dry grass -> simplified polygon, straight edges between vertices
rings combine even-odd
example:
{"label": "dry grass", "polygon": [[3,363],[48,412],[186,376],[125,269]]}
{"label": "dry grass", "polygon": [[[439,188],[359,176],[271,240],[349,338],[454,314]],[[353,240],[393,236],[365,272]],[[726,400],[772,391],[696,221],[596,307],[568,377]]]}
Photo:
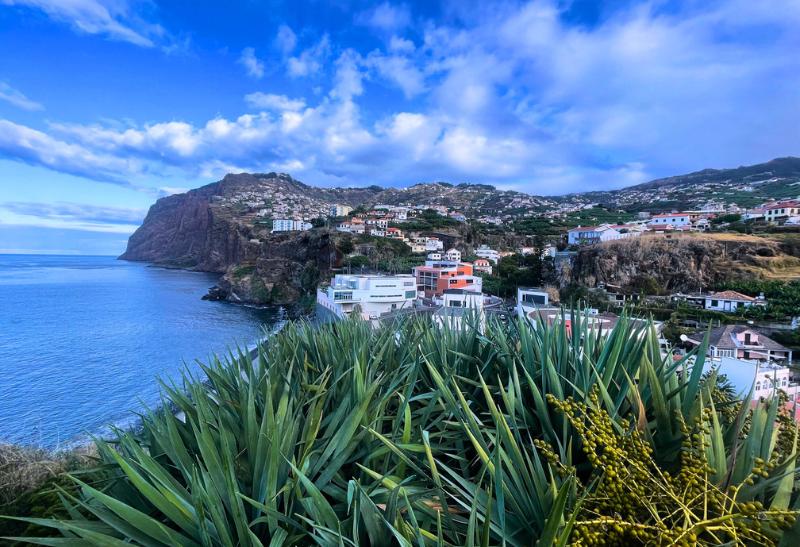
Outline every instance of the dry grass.
{"label": "dry grass", "polygon": [[94,445],[67,451],[51,452],[43,449],[4,444],[0,444],[0,505],[11,503],[20,496],[36,489],[49,479],[88,462],[96,452]]}

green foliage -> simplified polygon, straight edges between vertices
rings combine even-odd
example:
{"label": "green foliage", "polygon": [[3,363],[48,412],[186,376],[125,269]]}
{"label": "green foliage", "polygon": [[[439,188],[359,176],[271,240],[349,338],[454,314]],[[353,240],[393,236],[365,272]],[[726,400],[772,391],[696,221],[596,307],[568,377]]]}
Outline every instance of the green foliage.
{"label": "green foliage", "polygon": [[243,265],[235,268],[232,273],[233,278],[238,280],[250,275],[255,272],[255,265]]}
{"label": "green foliage", "polygon": [[341,254],[346,255],[352,253],[355,247],[351,237],[345,237],[336,242],[336,248]]}
{"label": "green foliage", "polygon": [[[186,372],[182,388],[165,384],[165,399],[174,410],[146,414],[142,429],[97,445],[102,464],[97,476],[74,477],[77,492],[61,492],[69,515],[35,522],[63,532],[66,544],[85,545],[469,545],[538,545],[595,544],[604,528],[667,530],[655,544],[693,536],[708,546],[731,529],[764,545],[796,540],[798,528],[784,533],[796,514],[796,429],[778,420],[778,398],[764,406],[738,405],[733,419],[723,419],[712,402],[715,378],[702,378],[704,346],[679,361],[662,355],[654,328],[636,325],[624,316],[608,336],[589,328],[589,316],[574,311],[570,325],[489,320],[484,330],[472,316],[461,331],[438,327],[427,318],[413,318],[376,328],[356,319],[317,327],[293,323],[251,353],[204,365],[200,377]],[[633,546],[652,536],[625,536]],[[55,545],[52,541],[31,539],[34,544]]]}
{"label": "green foliage", "polygon": [[762,280],[753,279],[749,280],[730,281],[718,287],[719,290],[732,290],[753,296],[764,293],[768,304],[764,307],[755,307],[744,308],[738,311],[743,317],[758,319],[770,319],[783,320],[800,315],[800,281],[794,281],[788,282],[776,280]]}
{"label": "green foliage", "polygon": [[718,224],[738,222],[742,218],[740,214],[736,214],[732,213],[733,214],[728,214],[720,215],[711,219],[711,224]]}
{"label": "green foliage", "polygon": [[497,285],[497,292],[491,293],[503,297],[515,296],[517,287],[530,287],[542,285],[544,262],[540,252],[536,251],[529,255],[516,254],[501,258],[494,268],[494,272],[499,281]]}
{"label": "green foliage", "polygon": [[409,219],[401,223],[393,223],[392,226],[398,227],[406,231],[428,231],[446,228],[451,228],[458,227],[461,223],[449,217],[440,215],[436,210],[428,209],[423,211],[415,217]]}

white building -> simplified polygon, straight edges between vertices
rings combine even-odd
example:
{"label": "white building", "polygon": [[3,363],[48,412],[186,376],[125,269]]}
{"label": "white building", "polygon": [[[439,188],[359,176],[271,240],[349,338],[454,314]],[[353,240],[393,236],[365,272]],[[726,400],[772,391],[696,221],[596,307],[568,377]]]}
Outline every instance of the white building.
{"label": "white building", "polygon": [[528,313],[538,308],[549,306],[549,293],[543,289],[537,288],[529,288],[517,287],[517,305],[516,310],[519,316],[527,316]]}
{"label": "white building", "polygon": [[740,307],[749,307],[755,305],[765,305],[766,301],[763,297],[757,298],[752,297],[730,290],[712,293],[705,296],[704,303],[704,308],[708,310],[727,312],[734,312]]}
{"label": "white building", "polygon": [[486,245],[481,245],[475,252],[475,256],[489,260],[496,264],[498,263],[500,257],[499,252],[495,250],[490,248]]}
{"label": "white building", "polygon": [[764,217],[767,222],[774,222],[791,217],[800,215],[800,202],[794,201],[783,201],[768,205],[765,209]]}
{"label": "white building", "polygon": [[428,261],[441,261],[442,259],[442,254],[439,252],[430,252],[432,253],[428,253],[427,258]]}
{"label": "white building", "polygon": [[446,289],[442,295],[442,307],[437,310],[433,315],[433,320],[441,326],[446,326],[453,329],[459,329],[465,325],[465,321],[476,321],[480,330],[483,331],[485,326],[484,295],[480,292],[476,292],[463,289]]}
{"label": "white building", "polygon": [[425,244],[426,251],[442,251],[444,247],[443,242],[437,238],[433,237],[428,237]]}
{"label": "white building", "polygon": [[285,219],[275,219],[273,222],[272,232],[301,231],[309,230],[313,226],[309,223],[301,220]]}
{"label": "white building", "polygon": [[683,213],[674,213],[672,214],[662,214],[653,216],[648,223],[651,226],[671,226],[675,227],[690,226],[691,224],[690,215]]}
{"label": "white building", "polygon": [[621,239],[621,234],[609,224],[597,226],[578,227],[568,231],[568,242],[570,245],[591,244],[618,239]]}
{"label": "white building", "polygon": [[704,372],[709,372],[713,369],[717,370],[719,375],[725,375],[740,396],[746,396],[753,388],[752,400],[767,399],[771,398],[777,389],[784,391],[791,397],[798,392],[798,386],[791,384],[791,368],[775,363],[762,363],[752,360],[738,359],[731,357],[722,357],[720,358],[708,358],[704,363]]}
{"label": "white building", "polygon": [[331,310],[337,315],[349,315],[356,311],[365,319],[375,319],[388,312],[398,309],[412,307],[417,295],[415,277],[407,274],[390,276],[380,275],[362,275],[336,274],[328,287],[317,291],[317,300],[320,305]]}
{"label": "white building", "polygon": [[343,217],[348,215],[353,209],[351,206],[345,205],[336,204],[336,205],[331,206],[330,212],[330,216],[337,217]]}
{"label": "white building", "polygon": [[445,255],[445,260],[455,262],[461,262],[461,252],[454,248],[450,248]]}

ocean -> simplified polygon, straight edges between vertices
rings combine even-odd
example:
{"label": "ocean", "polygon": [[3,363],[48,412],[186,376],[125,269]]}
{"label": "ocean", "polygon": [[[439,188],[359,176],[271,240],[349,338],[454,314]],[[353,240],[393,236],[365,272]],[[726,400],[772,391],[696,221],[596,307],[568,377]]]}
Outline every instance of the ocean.
{"label": "ocean", "polygon": [[146,264],[120,261],[112,257],[0,255],[0,441],[52,448],[66,447],[107,431],[110,424],[123,427],[135,423],[137,413],[160,402],[159,379],[178,379],[183,366],[198,370],[197,362],[253,343],[280,320],[280,309],[261,309],[200,300],[217,279],[215,275],[151,267]]}

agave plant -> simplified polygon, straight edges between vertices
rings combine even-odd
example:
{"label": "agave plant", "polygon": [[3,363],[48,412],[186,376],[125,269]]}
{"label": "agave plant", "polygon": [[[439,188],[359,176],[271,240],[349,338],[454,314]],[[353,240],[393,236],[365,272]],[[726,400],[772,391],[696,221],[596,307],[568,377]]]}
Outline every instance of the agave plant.
{"label": "agave plant", "polygon": [[[69,520],[28,519],[61,532],[62,538],[26,538],[28,542],[48,545],[238,546],[243,545],[514,545],[590,544],[598,531],[624,526],[624,533],[668,522],[678,538],[711,544],[720,536],[716,517],[734,533],[760,524],[759,541],[790,544],[799,537],[792,520],[800,507],[796,491],[796,426],[780,416],[778,399],[756,407],[719,399],[715,376],[702,377],[704,346],[677,362],[661,352],[653,325],[623,316],[610,334],[593,328],[588,316],[573,311],[571,325],[520,320],[506,324],[469,318],[459,330],[436,325],[426,318],[409,318],[375,329],[356,319],[319,327],[294,323],[250,353],[240,351],[202,366],[201,375],[187,373],[179,385],[164,385],[164,409],[146,414],[140,432],[119,432],[114,439],[96,441],[102,465],[73,479],[79,493],[61,492]],[[649,504],[615,511],[610,492],[612,477],[639,468],[638,480],[661,493],[647,498]],[[716,496],[711,515],[697,516],[698,498],[674,500],[675,484],[692,484],[692,491]],[[729,403],[737,409],[723,417],[717,407]],[[621,447],[638,447],[641,453],[628,455]],[[645,537],[630,533],[627,540],[645,542]],[[592,436],[594,426],[602,430],[603,437]],[[675,519],[675,510],[690,512]]]}

